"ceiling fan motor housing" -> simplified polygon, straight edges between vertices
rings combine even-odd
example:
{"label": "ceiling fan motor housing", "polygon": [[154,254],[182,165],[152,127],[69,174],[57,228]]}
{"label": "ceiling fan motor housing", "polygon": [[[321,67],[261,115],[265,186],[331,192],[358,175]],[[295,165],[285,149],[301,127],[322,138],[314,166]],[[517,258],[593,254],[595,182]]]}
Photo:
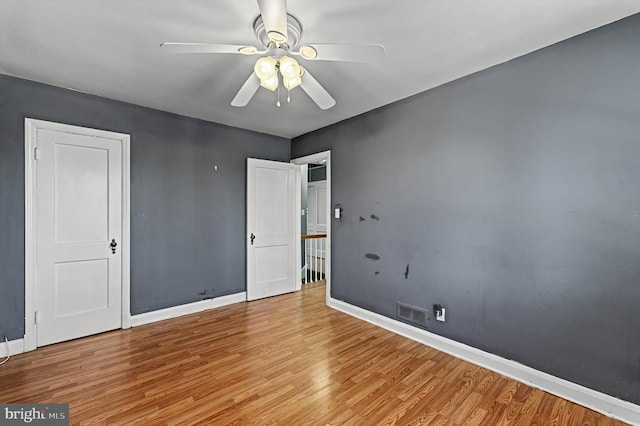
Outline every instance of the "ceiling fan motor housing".
{"label": "ceiling fan motor housing", "polygon": [[[294,49],[298,44],[301,38],[302,32],[302,28],[300,22],[293,16],[287,13],[287,39],[286,43],[290,49]],[[268,48],[272,41],[267,33],[261,14],[255,19],[253,27],[257,38],[264,47]]]}

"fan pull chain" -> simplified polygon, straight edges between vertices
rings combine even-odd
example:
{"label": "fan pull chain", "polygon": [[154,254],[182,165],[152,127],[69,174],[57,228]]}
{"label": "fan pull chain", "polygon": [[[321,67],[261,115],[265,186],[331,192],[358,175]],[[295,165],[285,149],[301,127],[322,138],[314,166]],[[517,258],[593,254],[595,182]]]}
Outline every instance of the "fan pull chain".
{"label": "fan pull chain", "polygon": [[287,102],[290,103],[290,89],[287,89]]}
{"label": "fan pull chain", "polygon": [[277,99],[276,106],[279,107],[281,106],[280,99],[280,87],[278,84],[277,93]]}

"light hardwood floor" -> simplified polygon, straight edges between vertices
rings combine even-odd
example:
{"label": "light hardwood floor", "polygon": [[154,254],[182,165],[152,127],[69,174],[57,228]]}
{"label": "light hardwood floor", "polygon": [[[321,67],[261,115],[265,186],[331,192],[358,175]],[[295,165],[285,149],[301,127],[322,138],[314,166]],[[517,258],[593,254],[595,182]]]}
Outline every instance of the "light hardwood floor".
{"label": "light hardwood floor", "polygon": [[583,407],[527,386],[328,308],[324,304],[324,284],[310,284],[301,292],[248,303],[242,303],[127,330],[121,330],[41,348],[36,351],[16,356],[0,368],[0,402],[49,402],[70,403],[71,424],[186,424],[379,425],[383,424],[472,425],[623,425]]}

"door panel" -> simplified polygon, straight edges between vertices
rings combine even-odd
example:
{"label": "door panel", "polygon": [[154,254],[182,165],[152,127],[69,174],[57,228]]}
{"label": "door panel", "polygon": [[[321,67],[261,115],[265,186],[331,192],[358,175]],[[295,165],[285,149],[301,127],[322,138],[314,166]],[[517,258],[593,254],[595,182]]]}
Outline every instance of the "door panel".
{"label": "door panel", "polygon": [[327,195],[326,182],[321,183],[323,184],[317,187],[317,221],[318,229],[320,233],[327,233]]}
{"label": "door panel", "polygon": [[253,300],[294,291],[296,290],[295,246],[296,242],[295,227],[297,208],[295,204],[296,176],[296,166],[291,164],[249,158],[247,166],[247,300]]}
{"label": "door panel", "polygon": [[307,207],[308,211],[307,218],[307,229],[309,234],[313,234],[315,230],[315,225],[317,222],[317,208],[318,210],[317,201],[317,188],[309,183],[307,193]]}
{"label": "door panel", "polygon": [[37,342],[40,346],[119,328],[121,324],[121,247],[116,246],[115,254],[109,245],[112,238],[121,244],[122,232],[122,148],[119,140],[51,130],[39,130],[37,141],[38,153],[36,181],[37,203],[37,303]]}
{"label": "door panel", "polygon": [[260,278],[261,282],[272,282],[280,280],[284,280],[288,278],[288,261],[290,254],[287,245],[273,245],[275,246],[259,247],[255,248],[255,258],[256,276]]}
{"label": "door panel", "polygon": [[54,202],[56,211],[54,216],[56,243],[106,240],[108,235],[108,150],[103,149],[59,144],[55,144],[55,155]]}
{"label": "door panel", "polygon": [[307,226],[308,234],[326,234],[327,230],[327,194],[326,181],[317,181],[308,183],[308,207]]}
{"label": "door panel", "polygon": [[108,261],[104,259],[69,262],[60,262],[55,264],[54,291],[54,318],[60,318],[108,308]]}
{"label": "door panel", "polygon": [[286,236],[290,224],[288,222],[289,216],[287,211],[289,194],[288,193],[289,188],[288,184],[289,172],[290,171],[267,167],[256,167],[254,176],[255,180],[255,211],[261,213],[255,216],[255,233],[273,236],[275,235]]}

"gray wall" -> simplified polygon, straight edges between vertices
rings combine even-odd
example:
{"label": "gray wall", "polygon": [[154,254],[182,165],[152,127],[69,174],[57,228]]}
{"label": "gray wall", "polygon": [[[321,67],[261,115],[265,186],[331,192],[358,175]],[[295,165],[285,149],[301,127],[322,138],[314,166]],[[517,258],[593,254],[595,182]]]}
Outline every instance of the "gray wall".
{"label": "gray wall", "polygon": [[[24,337],[24,118],[28,117],[131,134],[131,311],[135,314],[223,295],[245,291],[245,183],[246,157],[253,157],[286,161],[290,160],[290,140],[201,121],[28,81],[0,75],[0,239],[0,328],[11,340]],[[218,172],[213,171],[213,164],[218,165]]]}
{"label": "gray wall", "polygon": [[[344,217],[332,224],[332,297],[395,318],[396,300],[427,308],[438,302],[447,308],[447,323],[436,323],[430,314],[427,329],[436,333],[603,392],[640,404],[640,116],[640,14],[327,128],[292,140],[293,158],[332,149],[332,204],[341,203]],[[365,257],[369,253],[380,257],[377,261]]]}

